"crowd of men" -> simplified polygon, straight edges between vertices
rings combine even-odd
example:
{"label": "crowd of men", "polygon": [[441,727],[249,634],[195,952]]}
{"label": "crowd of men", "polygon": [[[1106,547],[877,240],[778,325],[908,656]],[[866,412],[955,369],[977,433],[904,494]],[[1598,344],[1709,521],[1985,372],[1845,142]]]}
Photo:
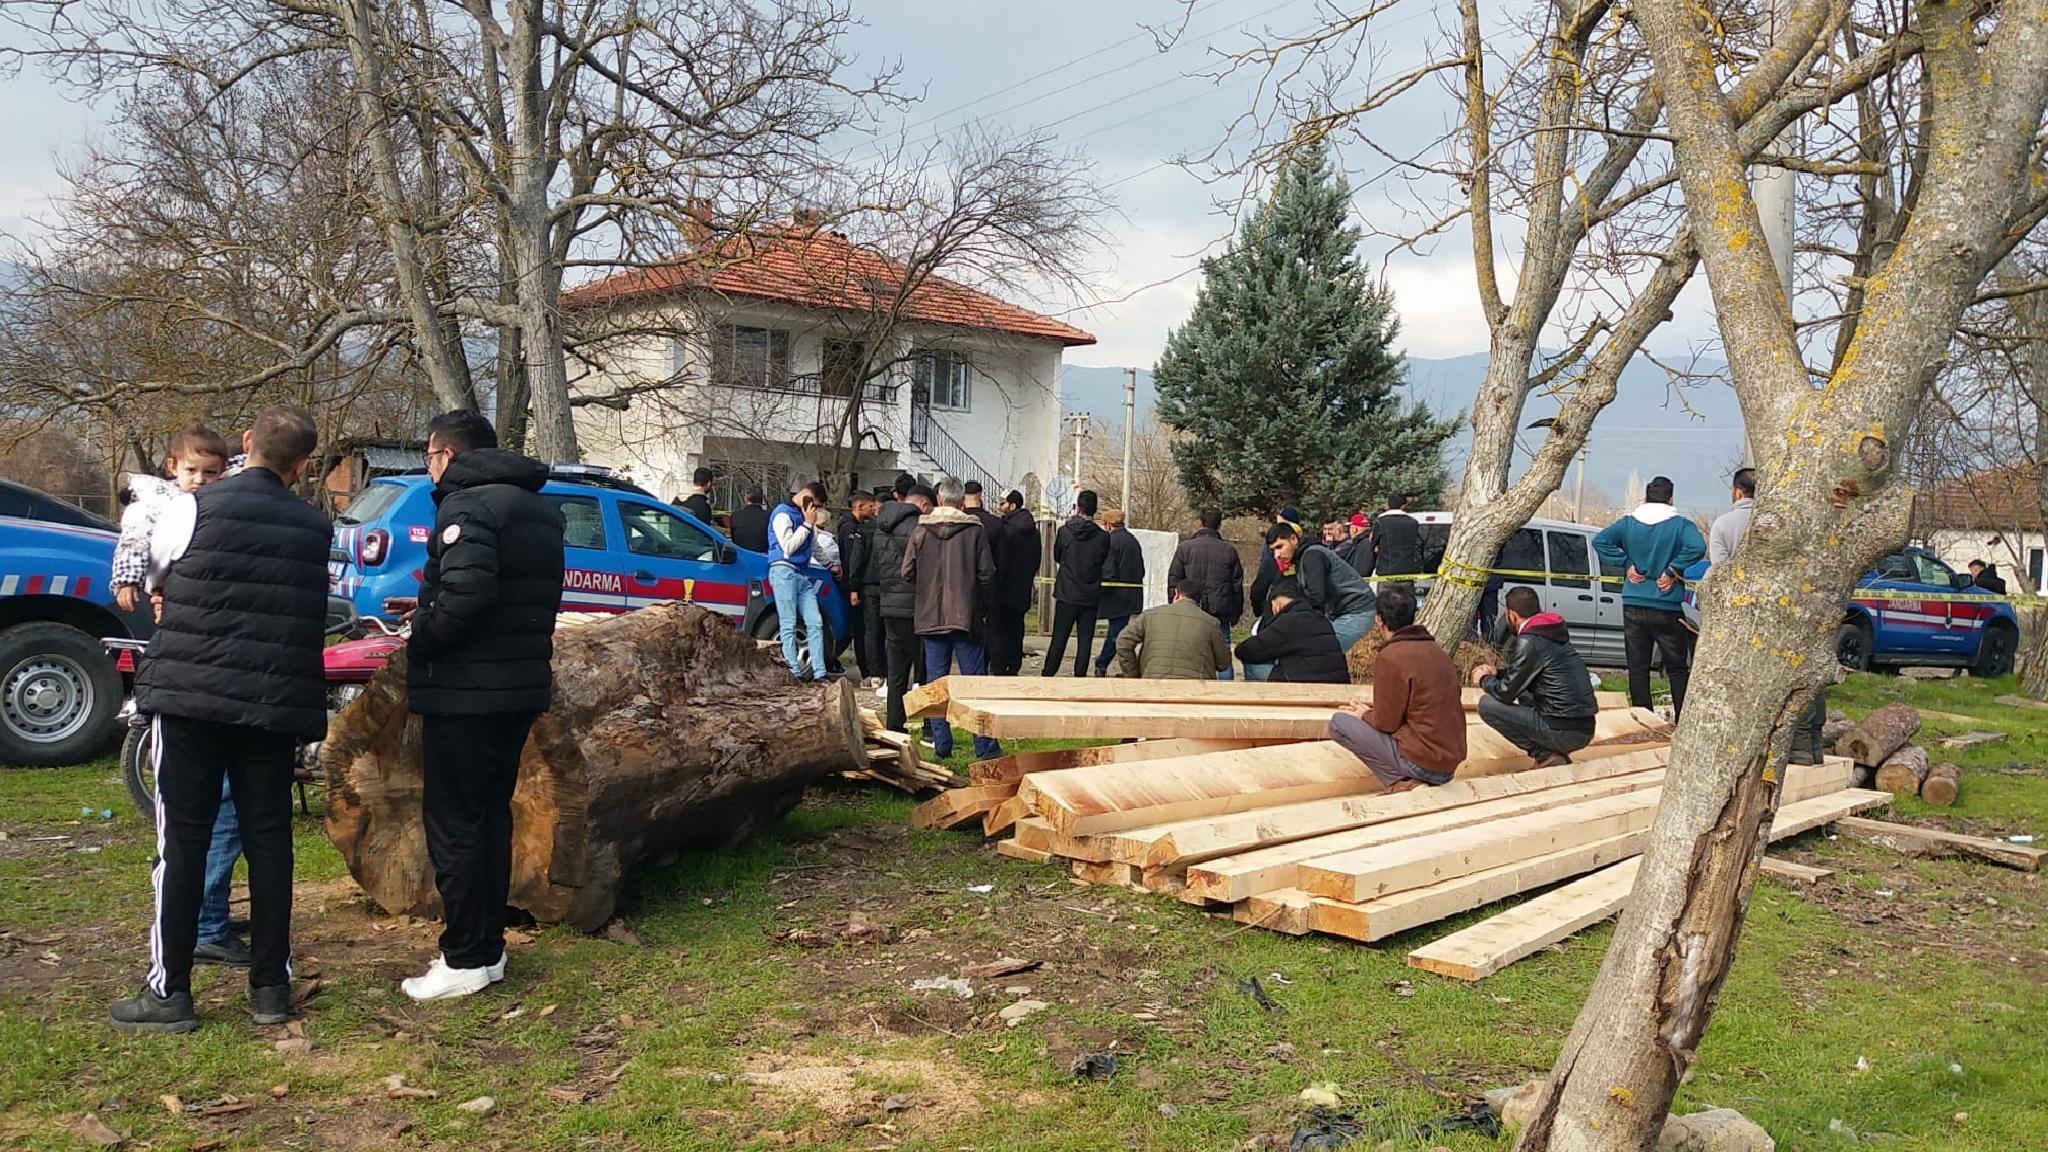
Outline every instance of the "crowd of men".
{"label": "crowd of men", "polygon": [[[112,1006],[111,1022],[126,1032],[189,1032],[198,1026],[190,989],[195,961],[247,968],[251,1019],[258,1024],[283,1024],[290,1013],[290,929],[293,869],[291,794],[297,745],[325,737],[328,716],[323,666],[331,527],[325,515],[296,493],[318,441],[314,420],[300,408],[277,405],[259,414],[232,459],[222,437],[195,423],[174,437],[164,469],[169,479],[135,485],[110,577],[124,606],[150,598],[158,623],[135,677],[135,704],[152,729],[159,841],[148,975],[140,995]],[[422,822],[445,917],[439,952],[425,973],[402,982],[406,995],[424,1001],[471,995],[505,978],[504,930],[510,871],[511,799],[528,730],[550,702],[553,634],[562,591],[564,520],[539,493],[549,474],[541,462],[497,447],[492,425],[475,412],[452,412],[431,421],[424,458],[437,509],[418,597],[386,605],[409,620],[408,702],[422,722]],[[231,933],[226,890],[237,855],[248,861],[248,942]]]}

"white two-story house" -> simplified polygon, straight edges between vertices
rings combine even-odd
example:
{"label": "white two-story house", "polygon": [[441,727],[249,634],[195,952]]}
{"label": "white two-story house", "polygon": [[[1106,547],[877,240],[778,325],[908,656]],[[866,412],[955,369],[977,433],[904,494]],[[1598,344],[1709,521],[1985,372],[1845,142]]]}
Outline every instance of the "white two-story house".
{"label": "white two-story house", "polygon": [[979,481],[993,494],[1020,488],[1036,506],[1046,481],[1055,476],[1060,429],[1060,371],[1065,348],[1095,343],[1089,332],[931,274],[906,292],[903,266],[836,233],[800,224],[721,244],[715,256],[691,256],[674,264],[620,273],[564,294],[563,305],[578,330],[611,333],[571,363],[578,436],[586,461],[611,466],[664,498],[686,493],[695,468],[708,467],[718,475],[715,507],[734,508],[748,485],[762,485],[771,504],[794,485],[827,476],[871,489],[907,472],[930,482],[946,474]]}

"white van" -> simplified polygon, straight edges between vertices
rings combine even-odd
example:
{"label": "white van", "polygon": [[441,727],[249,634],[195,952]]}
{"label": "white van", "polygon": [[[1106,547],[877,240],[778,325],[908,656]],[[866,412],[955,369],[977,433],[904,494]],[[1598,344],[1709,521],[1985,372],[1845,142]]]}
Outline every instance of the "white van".
{"label": "white van", "polygon": [[[1510,536],[1492,568],[1543,575],[1502,576],[1499,592],[1521,585],[1535,589],[1546,610],[1559,614],[1567,624],[1574,647],[1589,666],[1618,667],[1626,666],[1620,585],[1595,581],[1594,573],[1620,578],[1626,569],[1604,570],[1591,542],[1600,529],[1573,522],[1536,518]],[[1450,511],[1414,513],[1421,526],[1424,571],[1434,571],[1440,565],[1454,515]],[[1425,581],[1419,587],[1425,593],[1430,582]]]}

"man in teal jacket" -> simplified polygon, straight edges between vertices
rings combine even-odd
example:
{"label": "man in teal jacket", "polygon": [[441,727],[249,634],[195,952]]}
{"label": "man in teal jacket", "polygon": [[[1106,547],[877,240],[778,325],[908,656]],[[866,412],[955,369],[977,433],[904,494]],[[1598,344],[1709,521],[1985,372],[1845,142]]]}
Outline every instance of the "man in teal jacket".
{"label": "man in teal jacket", "polygon": [[1663,667],[1671,685],[1674,719],[1683,711],[1694,637],[1683,621],[1683,570],[1705,556],[1705,542],[1698,528],[1672,506],[1673,483],[1660,475],[1646,485],[1645,503],[1595,536],[1594,548],[1608,564],[1627,567],[1623,588],[1624,634],[1631,702],[1635,707],[1651,706],[1650,663],[1653,650],[1661,654]]}

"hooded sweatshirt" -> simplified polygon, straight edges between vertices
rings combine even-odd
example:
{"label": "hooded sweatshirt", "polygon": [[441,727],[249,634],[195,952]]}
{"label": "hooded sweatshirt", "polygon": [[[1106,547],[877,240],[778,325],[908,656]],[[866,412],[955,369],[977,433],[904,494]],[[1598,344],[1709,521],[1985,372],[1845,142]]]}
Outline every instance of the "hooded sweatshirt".
{"label": "hooded sweatshirt", "polygon": [[1685,569],[1706,555],[1705,541],[1691,520],[1678,514],[1672,505],[1646,502],[1622,519],[1601,530],[1594,538],[1594,549],[1606,563],[1619,567],[1632,566],[1646,578],[1639,582],[1622,582],[1623,605],[1676,613],[1681,612],[1686,588],[1681,580],[1666,590],[1659,590],[1656,581],[1665,572],[1681,577]]}
{"label": "hooded sweatshirt", "polygon": [[920,636],[953,633],[978,634],[995,580],[995,566],[986,533],[980,519],[958,508],[941,506],[924,515],[910,535],[901,566],[901,577],[915,586],[915,630]]}

